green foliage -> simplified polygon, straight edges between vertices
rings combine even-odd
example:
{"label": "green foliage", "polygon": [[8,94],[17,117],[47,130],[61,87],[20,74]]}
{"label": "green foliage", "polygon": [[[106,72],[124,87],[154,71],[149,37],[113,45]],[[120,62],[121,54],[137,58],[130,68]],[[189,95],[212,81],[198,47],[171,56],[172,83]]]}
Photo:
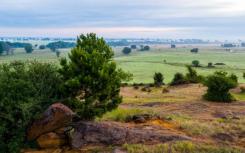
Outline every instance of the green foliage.
{"label": "green foliage", "polygon": [[55,52],[57,57],[59,58],[61,53],[60,52],[59,50],[55,50],[57,51]]}
{"label": "green foliage", "polygon": [[243,74],[243,78],[245,79],[245,71]]}
{"label": "green foliage", "polygon": [[199,83],[203,81],[203,77],[202,76],[197,74],[196,70],[194,70],[191,66],[187,66],[188,73],[186,74],[185,78],[187,82],[192,83]]}
{"label": "green foliage", "polygon": [[144,46],[142,45],[139,47],[141,47],[140,51],[149,51],[150,50],[150,46],[146,45],[148,46]]}
{"label": "green foliage", "polygon": [[208,65],[209,69],[210,68],[214,67],[212,62],[209,62]]}
{"label": "green foliage", "polygon": [[158,72],[160,73],[155,73],[154,76],[154,85],[159,87],[160,86],[164,84],[163,82],[164,78],[162,73]]}
{"label": "green foliage", "polygon": [[77,45],[75,43],[67,42],[59,41],[57,42],[53,42],[48,44],[46,47],[49,48],[54,52],[56,51],[56,49],[71,48],[75,47]]}
{"label": "green foliage", "polygon": [[216,72],[212,75],[208,76],[206,80],[204,81],[204,85],[208,87],[207,93],[203,97],[207,100],[221,102],[230,102],[234,100],[234,98],[229,92],[229,90],[237,86],[238,84],[236,78],[235,80],[233,75],[229,76],[228,77],[226,72],[218,71],[220,72]]}
{"label": "green foliage", "polygon": [[191,53],[198,53],[199,51],[199,49],[197,48],[193,48],[192,50],[191,48]]}
{"label": "green foliage", "polygon": [[7,55],[8,55],[11,49],[11,46],[7,43],[9,42],[0,42],[0,55],[2,55],[5,51]]}
{"label": "green foliage", "polygon": [[0,55],[2,55],[4,51],[4,49],[3,42],[0,42]]}
{"label": "green foliage", "polygon": [[135,45],[131,45],[131,49],[137,49],[137,46]]}
{"label": "green foliage", "polygon": [[197,60],[193,60],[192,62],[192,66],[197,67],[201,66],[200,65],[200,62]]}
{"label": "green foliage", "polygon": [[122,51],[125,55],[126,53],[126,55],[131,53],[131,48],[127,47],[124,47]]}
{"label": "green foliage", "polygon": [[64,81],[63,90],[64,95],[70,99],[67,104],[71,107],[80,115],[82,119],[94,119],[94,117],[103,115],[103,114],[116,108],[121,103],[122,99],[119,94],[122,81],[129,79],[130,76],[126,73],[125,73],[120,69],[118,69],[116,63],[112,60],[113,54],[112,49],[108,46],[103,38],[97,38],[96,35],[91,33],[92,34],[82,35],[77,39],[77,46],[73,48],[69,56],[70,62],[63,58],[61,61],[61,67],[60,72],[63,76]]}
{"label": "green foliage", "polygon": [[29,44],[24,47],[27,54],[28,53],[32,53],[33,51],[33,46],[30,44]]}
{"label": "green foliage", "polygon": [[8,153],[18,153],[23,146],[25,141],[25,132],[29,123],[44,110],[51,104],[57,100],[59,96],[59,87],[61,80],[56,67],[50,64],[44,64],[36,62],[25,63],[21,62],[12,62],[14,63],[0,65],[0,131],[0,144],[1,152]]}
{"label": "green foliage", "polygon": [[232,73],[230,76],[231,79],[238,84],[238,77],[234,74]]}
{"label": "green foliage", "polygon": [[43,50],[47,47],[44,45],[40,45],[39,48],[41,50]]}
{"label": "green foliage", "polygon": [[185,76],[181,73],[176,73],[174,76],[174,77],[170,84],[171,86],[184,84],[188,82],[185,80]]}

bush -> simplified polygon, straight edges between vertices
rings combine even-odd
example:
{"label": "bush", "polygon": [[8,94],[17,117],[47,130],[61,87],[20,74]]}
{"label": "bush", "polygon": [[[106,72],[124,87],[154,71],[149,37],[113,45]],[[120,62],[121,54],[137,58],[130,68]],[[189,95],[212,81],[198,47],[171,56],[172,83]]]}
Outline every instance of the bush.
{"label": "bush", "polygon": [[131,49],[137,49],[137,46],[135,45],[131,45]]}
{"label": "bush", "polygon": [[210,68],[214,67],[212,62],[209,62],[208,64],[208,68]]}
{"label": "bush", "polygon": [[159,86],[163,85],[163,81],[164,79],[162,73],[158,72],[160,73],[155,73],[154,78],[154,85],[159,87]]}
{"label": "bush", "polygon": [[234,79],[232,75],[228,77],[226,72],[219,71],[221,72],[216,72],[212,75],[208,76],[206,80],[204,81],[204,85],[208,87],[207,93],[203,97],[207,100],[221,102],[230,102],[236,99],[229,93],[229,90],[237,86],[239,84]]}
{"label": "bush", "polygon": [[126,55],[131,53],[131,48],[127,47],[124,47],[122,51],[125,55],[126,53]]}
{"label": "bush", "polygon": [[33,46],[30,44],[29,44],[24,47],[24,48],[27,54],[28,53],[32,53],[33,51]]}
{"label": "bush", "polygon": [[140,51],[149,51],[150,50],[150,46],[145,46],[141,45],[140,48],[141,46]]}
{"label": "bush", "polygon": [[187,66],[188,73],[187,73],[185,78],[187,82],[192,83],[199,83],[203,81],[203,76],[197,74],[196,70],[194,70],[191,66]]}
{"label": "bush", "polygon": [[82,35],[78,38],[76,47],[72,49],[71,53],[69,55],[69,62],[65,59],[61,59],[61,66],[60,73],[62,74],[64,82],[63,89],[63,94],[70,100],[65,103],[69,106],[81,116],[81,119],[89,120],[93,119],[97,116],[101,116],[108,111],[115,109],[121,103],[122,99],[120,95],[120,87],[123,80],[127,81],[130,77],[130,75],[117,68],[116,63],[112,60],[113,56],[113,50],[108,46],[103,38],[97,38],[96,35],[91,33],[92,34]]}
{"label": "bush", "polygon": [[181,73],[176,73],[174,76],[174,77],[170,84],[171,86],[184,84],[188,82],[186,81],[184,75]]}
{"label": "bush", "polygon": [[44,45],[40,45],[39,48],[41,50],[43,50],[47,47]]}
{"label": "bush", "polygon": [[243,74],[243,78],[245,79],[245,71]]}
{"label": "bush", "polygon": [[238,84],[238,77],[234,74],[232,73],[230,76],[231,79]]}
{"label": "bush", "polygon": [[200,62],[198,60],[194,60],[193,62],[192,60],[192,66],[197,67],[201,66],[200,65]]}
{"label": "bush", "polygon": [[199,51],[199,49],[197,48],[193,48],[192,50],[191,48],[191,53],[198,53]]}
{"label": "bush", "polygon": [[51,104],[59,99],[59,87],[61,80],[56,67],[50,64],[44,64],[36,62],[22,63],[24,62],[12,62],[14,63],[0,65],[0,131],[0,144],[1,152],[10,153],[19,153],[21,148],[23,148],[25,141],[25,132],[29,123],[36,117],[41,113]]}

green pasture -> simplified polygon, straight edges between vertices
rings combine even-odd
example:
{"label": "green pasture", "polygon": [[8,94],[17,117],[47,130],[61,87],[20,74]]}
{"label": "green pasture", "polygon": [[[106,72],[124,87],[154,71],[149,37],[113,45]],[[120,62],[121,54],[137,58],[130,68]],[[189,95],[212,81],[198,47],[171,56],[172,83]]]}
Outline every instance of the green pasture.
{"label": "green pasture", "polygon": [[[221,70],[236,74],[238,76],[241,83],[245,83],[245,81],[242,77],[242,73],[245,72],[245,49],[238,49],[233,52],[225,51],[224,49],[217,47],[201,47],[199,53],[197,54],[190,53],[191,47],[185,47],[174,49],[166,48],[162,47],[152,47],[151,51],[142,52],[134,50],[130,55],[121,55],[121,47],[116,47],[118,48],[113,48],[115,52],[115,60],[121,68],[132,73],[135,76],[131,82],[144,83],[149,83],[153,81],[152,78],[155,72],[162,72],[164,75],[165,83],[169,83],[176,72],[180,72],[185,73],[186,71],[185,65],[190,64],[194,60],[199,60],[202,67],[196,69],[201,75],[207,75],[217,70]],[[36,49],[32,54],[26,54],[23,49],[16,49],[14,55],[0,56],[0,62],[4,63],[16,60],[38,60],[44,62],[51,62],[58,63],[58,59],[55,53],[50,51],[49,49],[41,50]],[[207,66],[209,62],[216,63],[224,63],[224,66],[216,66],[213,68],[208,68]],[[70,49],[61,50],[61,57],[66,57]]]}

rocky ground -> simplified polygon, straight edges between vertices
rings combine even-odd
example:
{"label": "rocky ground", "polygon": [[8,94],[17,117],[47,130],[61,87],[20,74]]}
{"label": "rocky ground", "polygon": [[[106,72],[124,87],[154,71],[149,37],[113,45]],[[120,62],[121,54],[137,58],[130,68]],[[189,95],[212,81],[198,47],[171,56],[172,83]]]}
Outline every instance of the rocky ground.
{"label": "rocky ground", "polygon": [[[152,153],[165,152],[191,152],[220,152],[224,153],[239,152],[244,152],[245,146],[245,102],[241,99],[233,103],[215,103],[202,100],[202,96],[205,92],[206,88],[200,85],[182,85],[184,86],[154,88],[141,86],[133,87],[123,87],[121,91],[124,101],[117,110],[106,114],[101,118],[99,118],[94,122],[71,122],[74,114],[70,109],[60,104],[56,104],[50,107],[43,115],[41,119],[33,123],[29,130],[28,137],[29,140],[37,140],[40,149],[24,149],[23,152],[28,153],[64,153],[97,152],[139,153],[148,152]],[[232,91],[235,94],[239,94],[239,88]]]}

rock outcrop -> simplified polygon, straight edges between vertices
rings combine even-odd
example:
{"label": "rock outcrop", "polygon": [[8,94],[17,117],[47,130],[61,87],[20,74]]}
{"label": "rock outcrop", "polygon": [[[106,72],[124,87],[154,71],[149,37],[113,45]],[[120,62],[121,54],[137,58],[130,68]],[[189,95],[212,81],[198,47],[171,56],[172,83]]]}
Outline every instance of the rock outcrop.
{"label": "rock outcrop", "polygon": [[64,134],[60,134],[60,135],[56,133],[52,132],[45,134],[40,136],[37,140],[37,142],[40,148],[58,148],[66,144],[67,140],[65,135]]}
{"label": "rock outcrop", "polygon": [[28,140],[34,140],[38,138],[38,137],[42,135],[53,131],[60,128],[65,127],[71,123],[73,118],[75,114],[73,111],[66,106],[60,103],[56,103],[56,104],[51,105],[43,114],[40,119],[37,120],[32,123],[28,131],[27,136]]}
{"label": "rock outcrop", "polygon": [[121,145],[126,143],[133,144],[141,143],[148,144],[164,143],[165,142],[183,140],[190,140],[190,138],[186,136],[182,135],[179,135],[167,129],[159,129],[152,127],[137,126],[133,126],[128,124],[122,124],[111,122],[80,122],[75,125],[73,133],[71,135],[71,139],[70,137],[72,147],[75,148],[81,148],[87,145]]}

